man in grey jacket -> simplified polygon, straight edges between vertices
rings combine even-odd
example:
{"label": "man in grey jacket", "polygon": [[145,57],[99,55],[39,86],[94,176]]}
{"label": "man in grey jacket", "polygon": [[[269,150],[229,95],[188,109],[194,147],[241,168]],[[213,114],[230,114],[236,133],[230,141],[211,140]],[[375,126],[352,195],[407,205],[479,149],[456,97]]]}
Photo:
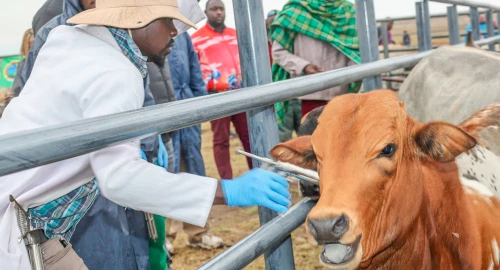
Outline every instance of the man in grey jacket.
{"label": "man in grey jacket", "polygon": [[[170,67],[166,59],[164,67],[160,67],[154,63],[150,62],[147,63],[148,70],[150,78],[150,89],[156,104],[162,104],[175,101],[177,100],[175,95]],[[162,139],[168,154],[168,166],[167,171],[174,173],[175,171],[175,159],[173,143],[172,138],[172,133],[166,133],[162,135]]]}
{"label": "man in grey jacket", "polygon": [[35,36],[39,30],[48,22],[53,18],[62,13],[63,11],[63,6],[64,0],[47,0],[43,5],[37,12],[33,18],[32,23],[32,28],[34,32]]}

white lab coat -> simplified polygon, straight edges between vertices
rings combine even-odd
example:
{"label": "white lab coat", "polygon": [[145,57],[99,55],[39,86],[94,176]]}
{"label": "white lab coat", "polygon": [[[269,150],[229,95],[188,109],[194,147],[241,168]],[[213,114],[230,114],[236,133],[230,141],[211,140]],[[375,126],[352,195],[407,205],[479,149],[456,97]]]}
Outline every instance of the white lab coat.
{"label": "white lab coat", "polygon": [[[120,205],[147,212],[153,213],[200,226],[205,224],[213,202],[218,180],[187,174],[170,174],[160,167],[148,163],[139,157],[139,141],[133,141],[85,155],[5,176],[0,177],[0,269],[30,269],[26,249],[23,242],[19,242],[20,233],[13,209],[13,204],[9,204],[9,194],[13,195],[24,208],[34,207],[51,201],[88,182],[95,176],[103,195]],[[113,37],[104,26],[59,26],[52,31],[39,54],[32,74],[20,96],[13,99],[6,109],[0,122],[0,134],[5,134],[138,109],[142,107],[144,97],[143,80],[138,70],[121,51]]]}

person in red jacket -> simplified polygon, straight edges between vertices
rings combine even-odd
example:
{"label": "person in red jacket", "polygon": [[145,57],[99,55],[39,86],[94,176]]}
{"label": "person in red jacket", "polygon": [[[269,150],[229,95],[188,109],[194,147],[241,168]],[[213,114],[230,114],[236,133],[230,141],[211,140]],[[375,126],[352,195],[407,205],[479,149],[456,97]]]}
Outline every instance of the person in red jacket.
{"label": "person in red jacket", "polygon": [[[242,87],[242,80],[237,39],[236,30],[225,26],[225,8],[224,3],[220,0],[209,0],[206,6],[207,24],[192,35],[192,41],[198,56],[204,81],[206,85],[208,93],[211,94],[234,90]],[[232,179],[232,168],[230,162],[229,144],[230,134],[230,123],[232,122],[244,147],[245,151],[250,152],[250,148],[246,113],[241,113],[232,116],[212,121],[211,122],[213,134],[214,155],[219,174],[222,179]],[[247,158],[248,166],[252,169],[251,160]]]}

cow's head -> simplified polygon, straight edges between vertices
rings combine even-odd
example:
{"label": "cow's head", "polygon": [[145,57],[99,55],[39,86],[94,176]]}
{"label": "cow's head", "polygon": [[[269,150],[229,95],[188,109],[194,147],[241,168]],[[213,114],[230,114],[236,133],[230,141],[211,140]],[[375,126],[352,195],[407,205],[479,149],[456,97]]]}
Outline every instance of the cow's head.
{"label": "cow's head", "polygon": [[381,264],[391,252],[397,251],[399,237],[410,231],[422,208],[423,189],[422,174],[422,164],[453,161],[457,155],[475,146],[475,140],[456,126],[444,123],[432,123],[424,125],[407,116],[403,103],[399,102],[392,91],[381,90],[368,93],[344,95],[336,98],[327,105],[319,118],[317,127],[312,136],[302,136],[276,146],[271,153],[276,159],[319,171],[320,179],[320,199],[308,216],[309,231],[318,243],[326,245],[319,257],[325,265],[333,269],[353,269],[364,266]]}

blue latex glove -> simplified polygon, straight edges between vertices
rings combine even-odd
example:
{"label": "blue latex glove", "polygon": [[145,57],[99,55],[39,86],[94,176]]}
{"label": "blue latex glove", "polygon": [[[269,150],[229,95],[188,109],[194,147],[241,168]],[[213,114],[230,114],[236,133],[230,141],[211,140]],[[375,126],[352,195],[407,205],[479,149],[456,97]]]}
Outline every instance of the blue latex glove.
{"label": "blue latex glove", "polygon": [[147,157],[145,153],[141,148],[140,150],[140,154],[142,159],[147,161]]}
{"label": "blue latex glove", "polygon": [[166,171],[168,168],[168,154],[164,144],[162,140],[161,135],[158,135],[159,144],[158,157],[157,161],[159,166],[163,167]]}
{"label": "blue latex glove", "polygon": [[222,189],[228,206],[235,206],[244,207],[257,205],[266,207],[277,212],[284,213],[291,204],[290,200],[291,196],[288,190],[289,185],[286,179],[279,175],[269,171],[261,169],[255,169],[248,172],[240,177],[233,180],[221,180]]}

